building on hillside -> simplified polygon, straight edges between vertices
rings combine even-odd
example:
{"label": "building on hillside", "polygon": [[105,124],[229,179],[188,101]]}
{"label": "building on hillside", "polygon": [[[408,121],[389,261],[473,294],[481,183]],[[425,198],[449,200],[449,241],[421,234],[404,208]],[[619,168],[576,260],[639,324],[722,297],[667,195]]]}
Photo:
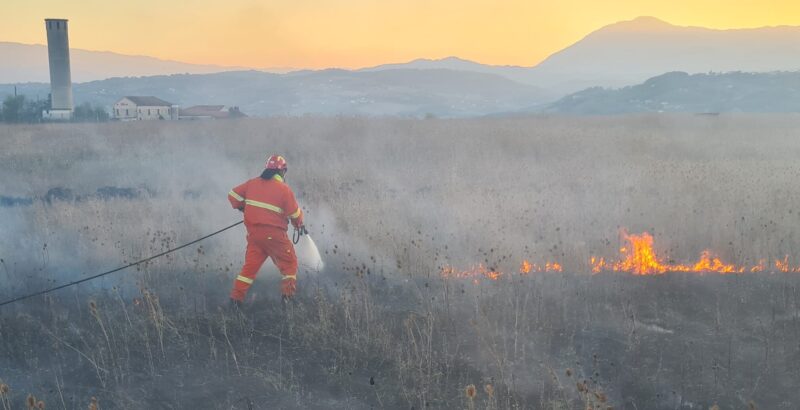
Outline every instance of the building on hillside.
{"label": "building on hillside", "polygon": [[240,111],[238,106],[229,107],[222,105],[199,105],[179,110],[179,119],[184,120],[211,119],[229,119],[247,117],[245,114]]}
{"label": "building on hillside", "polygon": [[152,96],[127,96],[122,98],[113,105],[113,119],[121,121],[148,120],[178,120],[178,106]]}

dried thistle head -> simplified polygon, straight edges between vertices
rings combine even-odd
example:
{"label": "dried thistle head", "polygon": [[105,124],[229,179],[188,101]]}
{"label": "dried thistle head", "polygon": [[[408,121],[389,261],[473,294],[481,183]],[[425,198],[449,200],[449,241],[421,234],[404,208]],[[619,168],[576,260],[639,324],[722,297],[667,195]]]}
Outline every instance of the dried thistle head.
{"label": "dried thistle head", "polygon": [[10,392],[10,388],[8,385],[4,383],[0,383],[0,395],[5,395],[9,393]]}
{"label": "dried thistle head", "polygon": [[567,368],[565,373],[566,373],[567,378],[568,377],[572,377],[573,372],[571,368]]}
{"label": "dried thistle head", "polygon": [[595,391],[594,394],[594,395],[600,403],[604,403],[607,401],[607,397],[604,392],[599,391]]}
{"label": "dried thistle head", "polygon": [[45,405],[44,401],[40,400],[39,400],[36,405],[36,409],[39,410],[45,410]]}
{"label": "dried thistle head", "polygon": [[579,392],[581,393],[585,393],[589,390],[588,389],[585,383],[580,381],[576,383],[576,387]]}
{"label": "dried thistle head", "polygon": [[36,400],[34,396],[32,394],[28,394],[27,398],[26,399],[26,405],[28,409],[29,410],[30,410],[34,409],[36,404]]}
{"label": "dried thistle head", "polygon": [[477,390],[474,384],[471,384],[465,387],[465,394],[468,399],[472,400],[476,397],[477,393]]}
{"label": "dried thistle head", "polygon": [[748,410],[757,410],[757,407],[755,403],[751,399],[748,404]]}
{"label": "dried thistle head", "polygon": [[491,385],[493,384],[487,384],[484,386],[484,390],[489,397],[492,398],[494,394],[494,387]]}

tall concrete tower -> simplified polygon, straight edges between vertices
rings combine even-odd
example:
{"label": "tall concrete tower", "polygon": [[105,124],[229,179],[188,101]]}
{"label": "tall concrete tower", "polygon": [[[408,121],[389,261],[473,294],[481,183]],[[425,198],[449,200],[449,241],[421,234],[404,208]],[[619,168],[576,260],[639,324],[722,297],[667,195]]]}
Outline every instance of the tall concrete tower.
{"label": "tall concrete tower", "polygon": [[67,120],[71,118],[73,109],[73,101],[71,79],[67,19],[45,19],[46,25],[48,49],[51,89],[51,110],[43,115],[46,119]]}

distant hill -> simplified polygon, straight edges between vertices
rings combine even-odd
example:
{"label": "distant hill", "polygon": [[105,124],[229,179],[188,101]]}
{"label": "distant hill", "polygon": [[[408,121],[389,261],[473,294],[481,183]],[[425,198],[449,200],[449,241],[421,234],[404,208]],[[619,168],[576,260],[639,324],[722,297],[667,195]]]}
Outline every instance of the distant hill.
{"label": "distant hill", "polygon": [[756,73],[688,74],[684,72],[672,72],[649,79],[642,84],[616,89],[590,88],[565,97],[547,107],[545,112],[568,114],[615,114],[649,112],[692,112],[696,113],[745,112],[757,113],[776,112],[800,112],[800,72]]}
{"label": "distant hill", "polygon": [[529,84],[537,82],[530,67],[495,65],[487,65],[452,56],[441,59],[418,59],[405,63],[387,64],[366,68],[358,70],[372,72],[393,69],[443,69],[499,75],[515,81]]}
{"label": "distant hill", "polygon": [[534,67],[497,66],[485,65],[452,57],[439,60],[416,60],[403,64],[391,64],[369,68],[368,70],[407,68],[443,68],[496,74],[520,82],[540,87],[562,95],[595,86],[608,87],[620,87],[639,83],[651,77],[673,71],[693,73],[742,71],[751,72],[794,71],[800,69],[800,27],[790,26],[727,30],[676,26],[652,17],[641,17],[633,20],[611,24],[593,32],[574,44],[552,55]]}
{"label": "distant hill", "polygon": [[[612,24],[592,33],[573,45],[552,55],[535,67],[535,77],[546,81],[552,86],[566,85],[584,87],[592,86],[617,87],[635,84],[654,76],[673,71],[693,73],[742,71],[747,72],[800,71],[800,27],[769,27],[749,29],[719,30],[696,27],[678,27],[652,17],[642,17],[634,20]],[[533,84],[543,84],[533,80]]]}
{"label": "distant hill", "polygon": [[[654,77],[640,84],[616,89],[592,87],[551,102],[549,94],[536,87],[515,82],[498,75],[443,69],[389,69],[357,72],[342,70],[304,71],[282,74],[274,74],[255,71],[244,71],[197,75],[179,75],[110,79],[74,85],[75,103],[89,102],[109,108],[123,95],[154,95],[184,107],[205,104],[221,104],[241,107],[242,111],[251,116],[300,115],[352,115],[422,117],[433,115],[439,117],[472,117],[529,114],[538,112],[583,115],[618,114],[648,112],[800,112],[800,72],[696,74],[673,72]],[[49,85],[45,83],[18,84],[18,91],[32,99],[48,97]],[[13,92],[13,85],[0,85],[0,98]]]}
{"label": "distant hill", "polygon": [[[70,49],[72,82],[84,82],[124,76],[146,76],[182,73],[210,73],[244,69],[241,67],[228,67],[213,65],[199,65],[159,59],[151,57],[126,55],[111,52]],[[4,42],[0,42],[0,83],[49,82],[49,70],[46,46]]]}
{"label": "distant hill", "polygon": [[[301,71],[284,74],[274,74],[255,71],[244,71],[199,75],[176,75],[130,78],[114,78],[74,85],[75,103],[89,102],[109,107],[123,95],[153,95],[182,106],[213,104],[239,106],[244,113],[254,116],[289,115],[350,115],[423,117],[429,115],[444,117],[464,117],[533,108],[551,101],[550,95],[533,86],[521,84],[497,75],[440,69],[423,70],[397,69],[372,72],[359,72],[340,70]],[[46,98],[50,87],[46,82],[18,85],[18,91],[33,98]],[[13,93],[13,85],[0,85],[0,96]]]}
{"label": "distant hill", "polygon": [[[614,23],[596,30],[574,44],[553,54],[536,66],[528,67],[487,65],[454,57],[435,60],[419,59],[405,63],[381,65],[354,71],[365,72],[411,69],[424,70],[439,69],[497,75],[521,83],[536,86],[550,93],[552,99],[590,87],[620,87],[637,84],[647,79],[667,72],[678,71],[694,73],[743,71],[747,72],[800,71],[800,27],[789,26],[726,30],[676,26],[653,17],[640,17],[633,20]],[[164,75],[181,73],[198,74],[238,70],[242,68],[190,64],[140,56],[130,56],[113,53],[71,49],[73,82],[83,82],[115,77]],[[49,82],[46,47],[41,45],[30,45],[0,42],[0,83]],[[287,73],[289,69],[265,70],[276,73]]]}

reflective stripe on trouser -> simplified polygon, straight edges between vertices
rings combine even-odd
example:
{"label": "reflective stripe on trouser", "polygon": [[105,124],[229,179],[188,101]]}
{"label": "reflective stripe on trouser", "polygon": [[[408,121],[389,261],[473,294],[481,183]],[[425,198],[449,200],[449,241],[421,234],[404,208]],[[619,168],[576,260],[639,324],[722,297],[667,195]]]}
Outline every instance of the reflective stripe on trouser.
{"label": "reflective stripe on trouser", "polygon": [[282,274],[281,291],[283,295],[290,296],[295,293],[296,285],[297,260],[293,246],[285,231],[279,228],[269,227],[249,227],[248,232],[248,241],[244,264],[241,271],[234,281],[230,297],[236,300],[244,300],[247,292],[255,279],[259,270],[267,258],[272,258],[273,262]]}

